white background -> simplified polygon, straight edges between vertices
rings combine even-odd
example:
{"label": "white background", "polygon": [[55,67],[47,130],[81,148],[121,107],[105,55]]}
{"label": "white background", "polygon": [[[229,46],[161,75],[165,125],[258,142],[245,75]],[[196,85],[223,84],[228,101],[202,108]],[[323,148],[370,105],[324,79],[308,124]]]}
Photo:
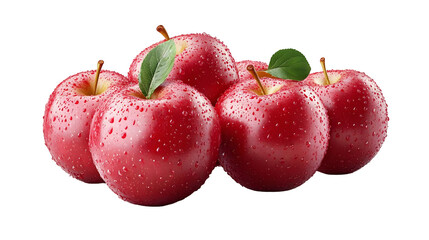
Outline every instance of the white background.
{"label": "white background", "polygon": [[[428,239],[429,206],[428,187],[429,180],[428,133],[428,95],[429,39],[427,35],[429,19],[424,1],[331,1],[248,1],[241,3],[234,1],[116,1],[1,1],[0,6],[0,60],[1,98],[0,137],[1,141],[0,180],[0,239],[263,239]],[[43,140],[42,119],[45,104],[56,85],[70,75],[96,67],[96,62],[102,58],[105,62],[104,68],[126,74],[133,59],[142,49],[163,38],[155,29],[158,24],[163,24],[172,36],[184,33],[206,32],[224,41],[237,61],[247,59],[268,61],[274,52],[283,48],[296,48],[306,55],[313,71],[320,71],[319,58],[325,56],[330,69],[354,69],[366,72],[379,84],[388,102],[390,118],[388,136],[380,152],[366,167],[350,175],[332,176],[318,173],[301,187],[287,192],[267,193],[248,190],[235,183],[220,167],[215,170],[202,188],[183,201],[164,207],[146,207],[130,204],[119,199],[104,184],[92,185],[80,182],[68,176],[52,160]]]}

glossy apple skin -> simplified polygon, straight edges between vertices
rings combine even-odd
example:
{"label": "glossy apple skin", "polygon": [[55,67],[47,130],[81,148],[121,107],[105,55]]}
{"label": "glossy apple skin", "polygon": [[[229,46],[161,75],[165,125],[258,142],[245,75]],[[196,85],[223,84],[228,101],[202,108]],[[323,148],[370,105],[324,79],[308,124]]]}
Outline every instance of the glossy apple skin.
{"label": "glossy apple skin", "polygon": [[[172,38],[177,43],[181,41],[186,41],[188,46],[183,52],[176,56],[173,68],[167,80],[180,80],[194,87],[208,98],[214,106],[218,97],[230,86],[238,81],[238,75],[234,59],[229,50],[221,41],[205,33],[203,34],[190,34],[177,36]],[[165,40],[152,45],[137,55],[130,67],[128,75],[129,79],[134,81],[138,81],[138,77],[143,59],[152,48],[165,41]]]}
{"label": "glossy apple skin", "polygon": [[90,141],[90,147],[96,166],[107,185],[122,199],[135,204],[150,206],[158,206],[170,204],[185,198],[198,189],[209,176],[215,166],[217,160],[220,142],[220,126],[218,117],[211,103],[200,93],[193,88],[180,82],[169,82],[162,85],[155,91],[156,99],[144,99],[137,85],[126,89],[113,97],[100,108],[93,120]]}
{"label": "glossy apple skin", "polygon": [[302,83],[311,87],[320,97],[328,112],[330,123],[330,139],[328,149],[320,167],[318,171],[329,174],[346,174],[354,172],[364,166],[374,157],[381,147],[387,135],[388,119],[387,105],[380,88],[377,85],[372,79],[363,73],[353,70],[333,70],[328,72],[328,77],[332,77],[335,75],[341,76],[339,81],[333,84],[324,86],[315,83],[315,79],[324,79],[322,72],[310,74]]}
{"label": "glossy apple skin", "polygon": [[222,135],[222,141],[220,151],[220,164],[229,175],[237,182],[247,188],[260,191],[280,191],[292,189],[304,183],[316,172],[326,151],[329,133],[329,125],[326,111],[317,95],[308,86],[300,86],[296,82],[263,78],[262,82],[265,87],[281,85],[281,89],[270,95],[261,96],[252,91],[258,89],[257,83],[253,80],[244,81],[233,86],[220,98],[216,106],[221,121]]}
{"label": "glossy apple skin", "polygon": [[255,70],[258,71],[260,71],[268,69],[268,64],[263,62],[257,61],[248,60],[244,60],[236,63],[240,82],[243,81],[251,79],[253,79],[253,77],[249,72],[247,69],[247,66],[251,64],[252,65],[253,65]]}
{"label": "glossy apple skin", "polygon": [[87,96],[82,94],[78,89],[88,89],[90,82],[94,82],[96,70],[79,73],[69,77],[59,84],[50,96],[49,100],[45,107],[45,111],[43,119],[43,130],[45,143],[51,154],[54,161],[65,171],[75,178],[87,183],[99,183],[103,182],[98,172],[95,167],[88,147],[90,126],[94,114],[99,105],[113,94],[129,84],[129,80],[125,77],[118,73],[110,71],[101,71],[99,79],[99,83],[108,82],[111,84],[106,91],[101,94],[92,96]]}

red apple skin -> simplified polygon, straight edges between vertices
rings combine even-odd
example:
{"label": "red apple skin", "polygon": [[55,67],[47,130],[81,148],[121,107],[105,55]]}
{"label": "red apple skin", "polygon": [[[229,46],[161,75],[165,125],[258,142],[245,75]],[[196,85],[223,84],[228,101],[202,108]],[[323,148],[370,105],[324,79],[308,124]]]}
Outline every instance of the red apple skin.
{"label": "red apple skin", "polygon": [[252,90],[260,89],[254,79],[239,83],[230,88],[218,101],[216,108],[220,118],[222,133],[222,141],[220,151],[220,164],[229,175],[237,182],[247,188],[259,191],[280,191],[292,189],[302,184],[312,176],[318,168],[326,151],[329,133],[329,124],[326,111],[317,95],[308,86],[301,86],[295,82],[268,78],[263,78],[262,83],[267,89],[274,86],[281,86],[281,90],[269,95],[257,95]]}
{"label": "red apple skin", "polygon": [[51,154],[54,161],[65,171],[75,178],[87,183],[99,183],[103,182],[98,172],[95,167],[88,147],[90,126],[92,118],[98,106],[113,94],[129,84],[129,80],[121,74],[115,72],[102,70],[100,73],[99,84],[108,83],[110,84],[106,91],[98,95],[88,96],[81,92],[82,89],[90,89],[90,82],[94,82],[96,70],[79,73],[69,77],[59,84],[50,96],[49,100],[45,107],[43,126],[43,130],[45,143]]}
{"label": "red apple skin", "polygon": [[354,172],[366,165],[376,154],[379,150],[387,135],[388,119],[387,104],[380,89],[374,81],[364,73],[353,70],[333,70],[328,72],[328,77],[335,79],[335,75],[340,76],[339,81],[330,85],[322,86],[316,83],[315,79],[324,79],[323,72],[314,73],[309,75],[302,83],[311,87],[320,97],[328,112],[330,123],[330,139],[328,149],[320,167],[318,171],[329,174],[346,174]]}
{"label": "red apple skin", "polygon": [[[180,80],[194,87],[208,98],[214,106],[218,97],[230,86],[238,81],[238,75],[234,59],[229,50],[221,41],[204,33],[202,34],[190,34],[177,36],[172,38],[177,43],[181,41],[186,41],[187,45],[186,49],[178,55],[176,57],[173,68],[167,80]],[[130,67],[128,75],[129,79],[133,81],[138,81],[138,74],[139,76],[142,61],[149,51],[159,44],[165,41],[165,40],[152,45],[141,52],[133,61]]]}
{"label": "red apple skin", "polygon": [[236,63],[240,82],[243,81],[251,79],[254,79],[247,69],[248,64],[249,65],[253,65],[255,70],[258,71],[267,70],[268,68],[268,64],[263,62],[257,61],[248,60],[244,60]]}
{"label": "red apple skin", "polygon": [[160,206],[170,204],[185,198],[198,189],[209,176],[215,166],[219,152],[220,138],[220,126],[218,117],[211,103],[200,93],[193,88],[180,82],[173,82],[163,83],[155,92],[155,99],[145,100],[137,85],[125,89],[110,99],[96,114],[93,120],[90,138],[90,147],[96,166],[107,185],[122,199],[135,204],[150,206]]}
{"label": "red apple skin", "polygon": [[[264,70],[268,69],[268,65],[266,63],[258,61],[246,60],[242,60],[244,61],[236,62],[236,64],[237,68],[240,82],[245,81],[250,79],[254,79],[247,69],[248,64],[249,65],[253,65],[255,70],[258,71]],[[218,160],[217,166],[220,166],[220,164]]]}

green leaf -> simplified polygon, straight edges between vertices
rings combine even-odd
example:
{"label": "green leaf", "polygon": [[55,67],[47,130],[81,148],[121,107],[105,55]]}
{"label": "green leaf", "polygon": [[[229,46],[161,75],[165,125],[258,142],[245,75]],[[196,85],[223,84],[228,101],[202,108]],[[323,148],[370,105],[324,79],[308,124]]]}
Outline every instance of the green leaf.
{"label": "green leaf", "polygon": [[304,55],[298,51],[294,49],[283,49],[276,52],[271,58],[268,69],[265,71],[275,77],[284,79],[299,80],[303,80],[307,77],[310,72],[311,68]]}
{"label": "green leaf", "polygon": [[173,67],[176,53],[176,46],[173,40],[169,40],[160,44],[154,48],[147,54],[142,63],[139,76],[139,86],[142,92],[147,99],[150,99],[151,96],[156,89],[158,87],[163,83],[171,71]]}

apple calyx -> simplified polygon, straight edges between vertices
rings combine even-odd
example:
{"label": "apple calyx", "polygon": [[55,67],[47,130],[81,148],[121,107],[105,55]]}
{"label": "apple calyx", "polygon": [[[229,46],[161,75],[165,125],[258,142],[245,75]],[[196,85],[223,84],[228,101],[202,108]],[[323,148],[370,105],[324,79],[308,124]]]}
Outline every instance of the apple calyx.
{"label": "apple calyx", "polygon": [[325,62],[325,58],[323,56],[320,60],[321,65],[323,70],[326,82],[326,85],[330,85],[331,84],[327,73]]}
{"label": "apple calyx", "polygon": [[259,87],[260,87],[260,88],[262,95],[267,95],[265,89],[262,84],[260,80],[259,76],[255,69],[253,65],[252,66],[251,64],[247,66],[247,69],[257,82]]}
{"label": "apple calyx", "polygon": [[99,75],[101,71],[102,65],[103,67],[104,62],[103,60],[99,60],[97,64],[97,69],[95,77],[95,83],[94,88],[93,95],[97,95],[97,91],[98,85]]}
{"label": "apple calyx", "polygon": [[162,25],[158,25],[156,29],[158,32],[162,34],[167,41],[171,39],[170,38],[164,26]]}

